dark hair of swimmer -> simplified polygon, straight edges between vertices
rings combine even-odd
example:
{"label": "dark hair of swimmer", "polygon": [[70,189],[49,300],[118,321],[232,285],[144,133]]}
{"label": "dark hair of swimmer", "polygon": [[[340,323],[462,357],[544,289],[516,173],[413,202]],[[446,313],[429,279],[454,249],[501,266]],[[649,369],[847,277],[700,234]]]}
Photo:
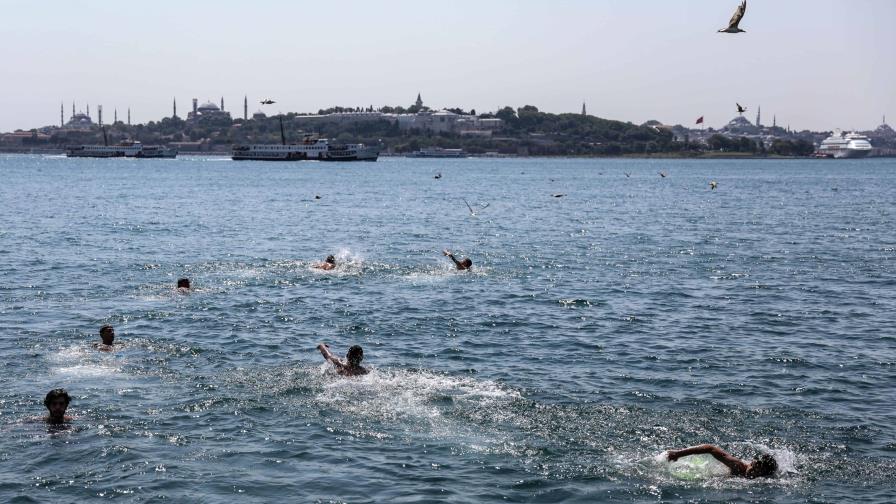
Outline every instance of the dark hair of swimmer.
{"label": "dark hair of swimmer", "polygon": [[461,261],[461,265],[465,268],[469,268],[472,267],[473,263],[471,259],[469,258],[465,258],[465,259]]}
{"label": "dark hair of swimmer", "polygon": [[110,346],[113,344],[115,336],[113,327],[110,325],[104,325],[100,328],[99,333],[102,341],[104,345]]}
{"label": "dark hair of swimmer", "polygon": [[190,284],[190,280],[187,278],[182,278],[177,281],[177,288],[182,288],[189,289],[191,288]]}
{"label": "dark hair of swimmer", "polygon": [[325,260],[326,263],[333,264],[335,265],[335,258],[333,255],[329,255]]}
{"label": "dark hair of swimmer", "polygon": [[762,454],[756,456],[750,464],[745,476],[748,478],[770,477],[778,470],[778,465],[775,459],[770,455],[766,454]]}
{"label": "dark hair of swimmer", "polygon": [[63,399],[65,406],[68,406],[71,400],[69,395],[66,390],[62,388],[50,390],[45,396],[44,405],[49,409],[51,404],[58,399]]}
{"label": "dark hair of swimmer", "polygon": [[346,357],[347,360],[351,366],[355,367],[359,366],[363,358],[363,348],[357,345],[352,345],[348,350]]}
{"label": "dark hair of swimmer", "polygon": [[71,400],[70,396],[65,389],[60,388],[49,391],[44,400],[44,404],[48,411],[47,422],[57,424],[64,423],[68,419],[65,414]]}

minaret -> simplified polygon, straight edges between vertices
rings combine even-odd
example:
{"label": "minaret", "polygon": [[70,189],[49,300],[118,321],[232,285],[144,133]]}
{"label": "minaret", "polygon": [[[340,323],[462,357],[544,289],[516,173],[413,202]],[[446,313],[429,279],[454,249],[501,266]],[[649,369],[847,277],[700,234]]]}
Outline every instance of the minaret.
{"label": "minaret", "polygon": [[583,102],[582,106],[582,110],[581,114],[582,116],[586,116],[587,114],[586,109],[586,105],[584,101]]}
{"label": "minaret", "polygon": [[72,117],[73,119],[76,113],[75,110],[75,103],[73,100],[72,107]]}
{"label": "minaret", "polygon": [[89,118],[90,114],[90,110],[89,103],[87,103],[86,114]]}
{"label": "minaret", "polygon": [[221,99],[221,103],[220,108],[223,113],[224,110],[224,100],[222,95]]}
{"label": "minaret", "polygon": [[114,108],[114,116],[113,125],[118,123],[117,115],[117,108],[118,107]]}
{"label": "minaret", "polygon": [[198,100],[197,98],[193,98],[192,101],[192,106],[194,117],[197,113],[198,105]]}
{"label": "minaret", "polygon": [[757,109],[757,113],[755,126],[760,127],[761,127],[761,107],[760,105]]}
{"label": "minaret", "polygon": [[177,116],[176,102],[176,98],[177,97],[173,98],[173,113],[172,118],[176,118]]}
{"label": "minaret", "polygon": [[247,120],[248,118],[248,105],[247,96],[248,95],[244,96],[244,120]]}
{"label": "minaret", "polygon": [[98,105],[98,123],[102,128],[103,124],[102,109],[102,105]]}
{"label": "minaret", "polygon": [[772,127],[775,128],[776,126],[776,115],[773,115],[773,123]]}
{"label": "minaret", "polygon": [[127,113],[127,123],[129,127],[131,124],[131,112],[130,108],[128,108]]}
{"label": "minaret", "polygon": [[63,127],[64,125],[64,104],[65,103],[61,102],[60,107],[60,127]]}

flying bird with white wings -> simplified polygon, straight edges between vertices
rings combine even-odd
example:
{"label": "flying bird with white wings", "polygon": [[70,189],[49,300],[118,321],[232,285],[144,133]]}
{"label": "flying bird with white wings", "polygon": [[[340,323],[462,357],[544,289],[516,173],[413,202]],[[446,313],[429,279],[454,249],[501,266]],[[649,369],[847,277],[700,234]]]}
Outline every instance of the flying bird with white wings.
{"label": "flying bird with white wings", "polygon": [[729,23],[728,27],[718,30],[719,33],[730,33],[737,34],[735,33],[747,32],[744,30],[739,28],[739,25],[746,12],[746,0],[744,0],[737,8]]}

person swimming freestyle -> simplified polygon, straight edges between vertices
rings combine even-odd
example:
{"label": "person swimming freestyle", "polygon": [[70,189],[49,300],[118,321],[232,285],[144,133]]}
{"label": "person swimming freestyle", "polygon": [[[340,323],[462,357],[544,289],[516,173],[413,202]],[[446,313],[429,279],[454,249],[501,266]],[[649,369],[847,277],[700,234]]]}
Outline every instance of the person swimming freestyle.
{"label": "person swimming freestyle", "polygon": [[777,470],[778,466],[777,461],[769,454],[759,454],[750,462],[743,461],[717,446],[709,444],[704,444],[679,450],[670,450],[667,454],[668,460],[673,462],[683,457],[701,454],[709,454],[728,468],[732,476],[741,477],[752,479],[762,477],[772,477]]}
{"label": "person swimming freestyle", "polygon": [[355,376],[367,374],[369,370],[360,365],[363,358],[363,349],[357,345],[350,347],[346,355],[346,363],[336,357],[330,352],[329,347],[326,343],[320,343],[317,348],[325,359],[334,365],[337,373],[343,376]]}
{"label": "person swimming freestyle", "polygon": [[334,255],[328,255],[324,262],[313,265],[314,268],[328,271],[334,269],[336,266],[336,261]]}
{"label": "person swimming freestyle", "polygon": [[454,256],[452,252],[448,250],[444,250],[443,254],[448,257],[455,263],[456,269],[464,271],[472,269],[473,263],[470,258],[464,258],[463,260],[459,260]]}

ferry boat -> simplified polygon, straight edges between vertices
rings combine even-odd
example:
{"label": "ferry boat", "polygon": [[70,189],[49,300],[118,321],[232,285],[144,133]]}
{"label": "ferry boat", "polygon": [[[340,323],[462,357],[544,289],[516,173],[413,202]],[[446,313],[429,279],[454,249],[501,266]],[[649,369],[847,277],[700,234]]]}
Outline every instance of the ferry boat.
{"label": "ferry boat", "polygon": [[326,161],[377,161],[379,154],[379,148],[372,146],[367,146],[363,144],[343,144],[341,145],[328,145],[327,155],[321,160]]}
{"label": "ferry boat", "polygon": [[838,158],[858,158],[866,156],[871,152],[872,146],[868,137],[854,132],[845,134],[839,130],[835,130],[835,132],[821,143],[817,151],[817,156],[821,157]]}
{"label": "ferry boat", "polygon": [[376,161],[379,154],[379,148],[362,144],[329,144],[328,140],[312,134],[306,134],[300,143],[288,144],[286,141],[281,117],[280,125],[281,129],[281,144],[251,144],[233,145],[232,150],[232,160],[290,161],[314,160],[325,161]]}
{"label": "ferry boat", "polygon": [[104,140],[104,145],[86,145],[70,146],[66,147],[66,157],[73,157],[109,158],[122,157],[147,158],[175,158],[179,150],[171,148],[157,145],[153,146],[146,146],[138,141],[125,141],[121,142],[117,145],[109,146],[105,128],[103,128]]}
{"label": "ferry boat", "polygon": [[420,158],[465,158],[469,155],[462,149],[446,149],[439,147],[433,147],[429,148],[421,149],[407,155],[407,157]]}
{"label": "ferry boat", "polygon": [[140,158],[176,158],[179,149],[156,145],[150,146],[144,145],[141,150],[137,153],[135,157]]}
{"label": "ferry boat", "polygon": [[111,158],[118,157],[137,157],[137,154],[144,148],[140,142],[123,142],[119,144],[111,146],[107,145],[86,145],[70,146],[66,147],[66,157],[72,157]]}
{"label": "ferry boat", "polygon": [[324,160],[327,156],[329,145],[327,139],[314,138],[307,134],[301,143],[293,144],[254,144],[234,145],[232,149],[232,160],[292,161],[309,160]]}

